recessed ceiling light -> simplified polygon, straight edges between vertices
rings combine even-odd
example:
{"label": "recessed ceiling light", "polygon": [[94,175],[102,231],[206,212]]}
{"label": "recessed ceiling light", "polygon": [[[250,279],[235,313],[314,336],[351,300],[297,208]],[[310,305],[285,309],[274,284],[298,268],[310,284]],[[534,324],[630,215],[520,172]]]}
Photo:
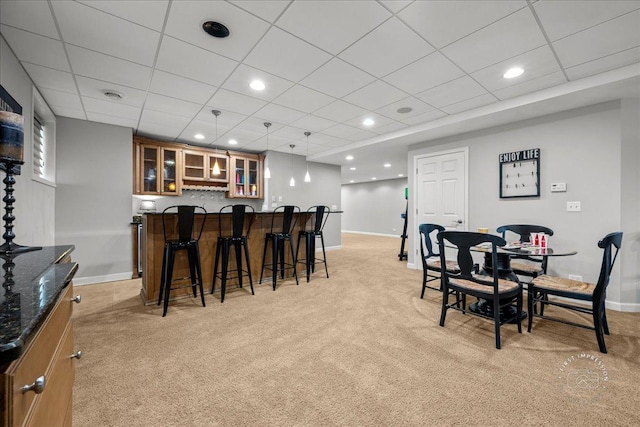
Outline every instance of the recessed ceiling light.
{"label": "recessed ceiling light", "polygon": [[260,91],[264,90],[266,86],[265,85],[261,80],[254,80],[250,83],[250,87],[255,90]]}
{"label": "recessed ceiling light", "polygon": [[347,160],[352,160],[355,158],[351,155],[349,155],[344,158]]}
{"label": "recessed ceiling light", "polygon": [[398,109],[397,108],[397,112],[401,114],[406,114],[414,110],[410,107],[402,107]]}
{"label": "recessed ceiling light", "polygon": [[203,30],[208,34],[214,37],[221,38],[228,37],[230,33],[228,28],[224,25],[218,22],[212,21],[207,21],[202,24]]}
{"label": "recessed ceiling light", "polygon": [[350,183],[354,183],[355,181],[354,180],[350,180]]}
{"label": "recessed ceiling light", "polygon": [[386,163],[385,162],[384,167],[387,168],[391,167],[391,164],[390,163]]}
{"label": "recessed ceiling light", "polygon": [[365,126],[371,126],[376,123],[375,122],[372,118],[365,118],[362,123]]}
{"label": "recessed ceiling light", "polygon": [[237,145],[238,143],[238,141],[234,139],[231,139],[227,142],[231,145]]}
{"label": "recessed ceiling light", "polygon": [[517,77],[523,74],[524,70],[523,69],[518,67],[515,67],[508,70],[504,73],[503,77],[508,79]]}
{"label": "recessed ceiling light", "polygon": [[356,171],[356,167],[350,167],[350,170],[354,171],[355,169]]}
{"label": "recessed ceiling light", "polygon": [[378,179],[375,177],[370,178],[373,180],[374,180]]}
{"label": "recessed ceiling light", "polygon": [[103,92],[104,96],[113,101],[117,101],[121,100],[124,96],[120,93],[114,90],[104,90]]}
{"label": "recessed ceiling light", "polygon": [[402,177],[405,175],[403,174],[398,174],[398,177]]}
{"label": "recessed ceiling light", "polygon": [[194,135],[194,138],[200,140],[202,140],[206,137],[202,134],[199,133]]}

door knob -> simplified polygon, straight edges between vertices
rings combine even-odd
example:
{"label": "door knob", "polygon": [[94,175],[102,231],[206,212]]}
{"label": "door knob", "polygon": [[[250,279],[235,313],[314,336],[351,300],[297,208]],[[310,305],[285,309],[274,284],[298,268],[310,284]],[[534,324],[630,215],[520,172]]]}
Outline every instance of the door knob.
{"label": "door knob", "polygon": [[456,221],[458,224],[462,224],[463,222],[463,220],[459,219]]}

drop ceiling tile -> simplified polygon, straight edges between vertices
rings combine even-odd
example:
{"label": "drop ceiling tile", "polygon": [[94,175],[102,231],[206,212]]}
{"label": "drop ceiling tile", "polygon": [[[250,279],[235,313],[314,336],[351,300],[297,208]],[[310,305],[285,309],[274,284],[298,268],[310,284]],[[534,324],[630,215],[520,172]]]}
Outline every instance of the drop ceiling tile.
{"label": "drop ceiling tile", "polygon": [[333,1],[329,2],[311,1],[298,1],[292,3],[277,22],[279,27],[335,55],[373,29],[392,15],[387,10],[376,2],[346,1]]}
{"label": "drop ceiling tile", "polygon": [[295,85],[273,101],[274,103],[301,111],[310,113],[328,104],[334,100],[334,98],[324,94],[300,85]]}
{"label": "drop ceiling tile", "polygon": [[283,144],[288,144],[295,141],[300,140],[303,130],[295,127],[289,126],[284,126],[272,132],[270,130],[269,138],[270,146],[277,147]]}
{"label": "drop ceiling tile", "polygon": [[[403,120],[407,118],[433,110],[433,107],[415,97],[408,97],[401,100],[376,110],[376,112],[390,118],[397,120]],[[412,111],[405,113],[399,113],[397,110],[401,108],[411,108]]]}
{"label": "drop ceiling tile", "polygon": [[[560,67],[550,48],[546,45],[521,55],[509,59],[470,74],[474,79],[484,86],[487,90],[492,91],[521,83],[527,80],[535,79],[539,77],[560,71]],[[504,79],[503,74],[512,67],[519,67],[526,71],[522,75],[511,79]]]}
{"label": "drop ceiling tile", "polygon": [[349,136],[359,133],[360,129],[350,126],[343,124],[339,124],[325,130],[321,133],[335,137],[344,139]]}
{"label": "drop ceiling tile", "polygon": [[[387,117],[374,113],[367,113],[344,122],[344,124],[348,125],[367,131],[372,131],[378,133],[381,127],[392,123],[394,121]],[[362,123],[366,119],[373,119],[375,124],[366,126]]]}
{"label": "drop ceiling tile", "polygon": [[570,0],[556,0],[554,1],[540,1],[535,4],[534,8],[539,18],[546,33],[551,41],[555,41],[559,39],[586,29],[624,14],[640,8],[640,3],[637,1],[591,0],[587,3]]}
{"label": "drop ceiling tile", "polygon": [[399,17],[435,47],[441,48],[489,25],[505,17],[519,9],[528,6],[524,0],[510,1],[497,0],[493,1],[448,1],[416,1],[400,12]]}
{"label": "drop ceiling tile", "polygon": [[140,65],[71,45],[67,45],[67,50],[74,73],[78,75],[139,89],[146,90],[151,76],[151,68]]}
{"label": "drop ceiling tile", "polygon": [[[216,127],[215,122],[196,119],[193,119],[185,128],[178,138],[182,141],[188,142],[200,146],[205,146],[214,145],[216,141]],[[219,123],[217,131],[218,135],[217,141],[219,146],[227,142],[221,137],[227,132],[232,128]],[[204,139],[198,140],[193,136],[199,133],[204,135]]]}
{"label": "drop ceiling tile", "polygon": [[301,81],[301,84],[335,97],[340,98],[374,81],[374,77],[343,61],[337,58],[333,59],[318,69]]}
{"label": "drop ceiling tile", "polygon": [[[265,126],[264,127],[265,120],[253,117],[250,117],[238,125],[238,129],[239,128],[252,131],[258,133],[262,134],[265,138],[267,134],[267,130]],[[271,126],[269,128],[269,133],[270,135],[277,130],[283,127],[284,125],[276,123],[271,123]]]}
{"label": "drop ceiling tile", "polygon": [[139,106],[126,105],[119,102],[116,102],[88,97],[83,97],[82,99],[86,113],[94,113],[101,114],[133,120],[139,120],[142,108]]}
{"label": "drop ceiling tile", "polygon": [[544,45],[546,41],[542,33],[529,9],[525,8],[443,48],[441,52],[465,71],[470,73]]}
{"label": "drop ceiling tile", "polygon": [[265,105],[266,105],[266,101],[249,96],[244,95],[224,89],[220,89],[215,94],[211,100],[206,104],[209,106],[221,110],[234,112],[249,116],[253,114]]}
{"label": "drop ceiling tile", "polygon": [[77,89],[72,75],[73,74],[29,63],[23,63],[24,67],[27,72],[38,88],[47,88],[77,94]]}
{"label": "drop ceiling tile", "polygon": [[138,121],[136,120],[118,117],[103,114],[88,112],[87,115],[87,119],[94,122],[103,123],[135,129],[137,128]]}
{"label": "drop ceiling tile", "polygon": [[321,133],[315,133],[309,136],[309,143],[317,146],[333,147],[337,144],[343,144],[343,140],[338,138]]}
{"label": "drop ceiling tile", "polygon": [[0,17],[0,23],[4,24],[54,39],[59,39],[59,35],[52,15],[49,6],[49,2],[39,1],[2,1]]}
{"label": "drop ceiling tile", "polygon": [[63,71],[70,72],[71,70],[67,61],[62,42],[42,36],[13,28],[5,25],[0,25],[0,32],[21,62],[27,62]]}
{"label": "drop ceiling tile", "polygon": [[485,94],[474,98],[469,99],[453,104],[447,106],[442,108],[441,110],[449,114],[454,114],[465,111],[469,110],[497,102],[496,97],[490,94]]}
{"label": "drop ceiling tile", "polygon": [[[181,1],[172,3],[166,26],[165,33],[168,35],[207,50],[235,60],[240,61],[248,54],[253,47],[263,36],[270,27],[268,23],[229,3],[220,1],[215,2],[207,1]],[[217,38],[209,35],[202,29],[202,24],[209,20],[213,20],[221,23],[229,29],[230,35],[226,38]]]}
{"label": "drop ceiling tile", "polygon": [[445,106],[453,104],[488,93],[486,90],[474,80],[467,75],[457,79],[420,93],[415,95],[421,100],[437,108],[441,108]]}
{"label": "drop ceiling tile", "polygon": [[49,105],[54,113],[57,117],[64,117],[73,118],[81,120],[87,120],[87,117],[82,109],[77,109],[69,108],[65,106],[61,106]]}
{"label": "drop ceiling tile", "polygon": [[161,31],[163,26],[169,0],[125,1],[92,1],[79,1],[86,5],[110,14],[127,20],[157,31]]}
{"label": "drop ceiling tile", "polygon": [[215,86],[220,86],[236,67],[238,63],[230,59],[221,56],[217,54],[164,35],[161,45],[156,66],[157,69],[192,79],[204,83]]}
{"label": "drop ceiling tile", "polygon": [[307,115],[302,118],[292,123],[291,125],[307,131],[314,132],[319,132],[330,127],[335,126],[336,122],[312,115]]}
{"label": "drop ceiling tile", "polygon": [[418,125],[430,122],[437,119],[447,116],[447,114],[439,110],[435,109],[433,110],[401,120],[404,123],[411,126]]}
{"label": "drop ceiling tile", "polygon": [[154,139],[167,140],[174,140],[179,136],[183,129],[182,127],[150,122],[143,122],[141,121],[138,127],[136,134],[137,135],[143,136]]}
{"label": "drop ceiling tile", "polygon": [[191,118],[198,114],[202,107],[202,105],[165,96],[152,93],[149,93],[145,104],[145,109],[155,110],[153,111],[163,112],[179,116]]}
{"label": "drop ceiling tile", "polygon": [[341,100],[337,100],[318,110],[314,111],[314,115],[338,122],[343,122],[351,119],[359,115],[365,114],[368,110],[354,105]]}
{"label": "drop ceiling tile", "polygon": [[217,87],[186,78],[177,75],[164,72],[159,70],[154,70],[149,91],[155,93],[192,102],[204,104],[209,100],[216,90]]}
{"label": "drop ceiling tile", "polygon": [[345,101],[350,102],[368,110],[375,110],[383,106],[404,98],[408,95],[381,80],[378,80],[351,94],[344,97]]}
{"label": "drop ceiling tile", "polygon": [[[51,2],[64,42],[127,60],[147,66],[153,65],[160,38],[160,33],[84,5],[76,2],[63,1]],[[99,31],[87,31],[87,24],[101,29]]]}
{"label": "drop ceiling tile", "polygon": [[[218,117],[219,132],[218,135],[222,135],[222,128],[232,128],[236,126],[248,118],[246,117],[248,116],[228,111],[221,110],[221,113]],[[215,127],[216,117],[212,114],[211,109],[202,109],[197,115],[194,120],[210,123]]]}
{"label": "drop ceiling tile", "polygon": [[599,73],[604,72],[629,65],[634,64],[638,67],[640,62],[640,48],[637,47],[614,54],[610,55],[572,67],[566,69],[566,72],[570,80],[574,80],[593,75]]}
{"label": "drop ceiling tile", "polygon": [[77,110],[83,110],[82,104],[80,101],[80,97],[76,94],[54,90],[54,89],[41,88],[40,91],[41,95],[45,98],[46,101],[49,106],[59,106],[70,109]]}
{"label": "drop ceiling tile", "polygon": [[553,45],[562,65],[567,68],[636,47],[640,45],[640,9],[604,23],[554,42]]}
{"label": "drop ceiling tile", "polygon": [[436,86],[461,76],[464,74],[459,68],[440,53],[435,52],[383,78],[383,80],[409,93],[417,93]]}
{"label": "drop ceiling tile", "polygon": [[273,26],[244,60],[247,65],[269,72],[295,82],[299,81],[308,75],[330,59],[330,55],[315,47]]}
{"label": "drop ceiling tile", "polygon": [[265,121],[274,122],[282,124],[289,124],[305,116],[305,113],[285,107],[274,104],[268,104],[253,115],[253,116]]}
{"label": "drop ceiling tile", "polygon": [[[263,135],[259,132],[239,127],[236,127],[225,133],[223,137],[225,141],[221,141],[227,149],[236,149],[244,147],[248,145],[261,138]],[[228,142],[231,138],[235,140],[239,143],[236,145],[229,145]]]}
{"label": "drop ceiling tile", "polygon": [[290,0],[275,0],[267,1],[245,0],[232,0],[229,2],[253,14],[254,15],[266,20],[271,23],[275,22],[285,8],[290,4]]}
{"label": "drop ceiling tile", "polygon": [[341,59],[369,72],[377,77],[381,77],[433,52],[435,49],[395,17],[385,22],[348,48],[339,55]]}
{"label": "drop ceiling tile", "polygon": [[362,130],[361,130],[355,134],[345,137],[345,139],[346,139],[353,142],[357,142],[366,140],[378,136],[378,134],[374,132]]}
{"label": "drop ceiling tile", "polygon": [[386,125],[376,129],[379,133],[383,135],[389,133],[408,127],[409,126],[403,123],[394,121],[394,122],[390,123]]}
{"label": "drop ceiling tile", "polygon": [[381,0],[380,3],[382,4],[394,13],[397,13],[404,8],[413,2],[413,0]]}
{"label": "drop ceiling tile", "polygon": [[[241,64],[231,75],[225,82],[222,87],[231,91],[268,101],[271,101],[295,84],[291,81],[283,79],[272,74]],[[250,88],[249,84],[256,79],[264,82],[266,88],[261,91],[256,91]]]}
{"label": "drop ceiling tile", "polygon": [[145,91],[131,88],[86,77],[78,76],[76,78],[81,96],[88,97],[110,102],[104,95],[104,90],[113,90],[123,95],[123,98],[116,103],[120,104],[141,107],[143,106],[147,95]]}
{"label": "drop ceiling tile", "polygon": [[567,81],[564,75],[560,70],[546,75],[537,77],[537,78],[524,81],[524,82],[493,91],[493,93],[498,99],[502,100],[510,98],[555,86],[566,83]]}
{"label": "drop ceiling tile", "polygon": [[141,116],[140,120],[141,124],[144,123],[154,123],[174,128],[180,128],[181,133],[184,128],[191,122],[191,118],[187,117],[178,116],[174,114],[165,112],[155,111],[148,109],[144,109]]}

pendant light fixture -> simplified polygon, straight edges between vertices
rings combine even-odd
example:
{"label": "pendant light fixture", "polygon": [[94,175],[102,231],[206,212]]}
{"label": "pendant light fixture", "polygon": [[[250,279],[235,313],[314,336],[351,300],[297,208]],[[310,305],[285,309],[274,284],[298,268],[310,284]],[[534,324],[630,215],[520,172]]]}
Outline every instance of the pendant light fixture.
{"label": "pendant light fixture", "polygon": [[293,176],[293,167],[294,159],[293,150],[295,146],[295,144],[291,144],[288,146],[290,146],[292,154],[291,159],[291,166],[292,174],[289,185],[291,186],[289,187],[294,187],[295,185],[295,180]]}
{"label": "pendant light fixture", "polygon": [[[269,147],[269,128],[271,125],[271,123],[269,122],[264,122],[264,126],[266,127],[267,137],[266,135],[267,143],[266,150],[268,153]],[[265,170],[264,177],[266,179],[267,179],[271,178],[271,174],[268,165],[267,165]]]}
{"label": "pendant light fixture", "polygon": [[305,159],[307,168],[304,180],[306,182],[310,182],[311,180],[308,168],[308,157],[309,147],[309,143],[308,139],[311,133],[307,131],[303,133],[306,137],[307,145],[307,155]]}
{"label": "pendant light fixture", "polygon": [[212,110],[212,115],[213,113],[216,118],[216,135],[215,139],[216,147],[216,156],[212,172],[214,176],[220,175],[221,172],[219,167],[217,154],[218,154],[217,142],[218,138],[218,117],[221,113],[221,111],[217,110]]}

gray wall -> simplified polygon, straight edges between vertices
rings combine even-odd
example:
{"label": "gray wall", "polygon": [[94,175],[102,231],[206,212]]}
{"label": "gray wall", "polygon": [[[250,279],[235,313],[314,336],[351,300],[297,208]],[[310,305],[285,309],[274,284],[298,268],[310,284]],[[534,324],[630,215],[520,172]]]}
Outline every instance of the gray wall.
{"label": "gray wall", "polygon": [[56,231],[55,244],[76,244],[74,258],[80,265],[74,281],[79,284],[127,279],[131,278],[132,264],[131,219],[132,165],[132,134],[130,128],[60,117],[58,117],[57,154]]}
{"label": "gray wall", "polygon": [[[22,166],[21,174],[16,176],[16,180],[14,196],[16,200],[13,213],[16,218],[13,230],[16,235],[14,243],[32,246],[49,246],[54,244],[55,216],[55,196],[56,192],[54,187],[32,180],[33,174],[32,166],[33,86],[32,82],[2,37],[0,35],[0,83],[23,108],[24,124],[24,159],[26,164]],[[4,178],[4,172],[0,171],[0,178]]]}
{"label": "gray wall", "polygon": [[406,208],[406,201],[404,197],[404,193],[407,186],[407,178],[396,179],[343,185],[341,189],[341,198],[344,211],[342,227],[342,231],[370,234],[375,234],[400,237],[404,226],[404,219],[400,217]]}
{"label": "gray wall", "polygon": [[[626,142],[622,144],[622,116],[637,123],[637,99],[635,110],[622,115],[620,102],[610,102],[481,131],[445,138],[427,143],[411,146],[408,155],[410,167],[416,155],[469,146],[469,207],[468,230],[486,226],[494,232],[499,225],[510,223],[535,223],[548,226],[555,231],[551,244],[577,250],[579,255],[562,258],[553,258],[550,262],[549,273],[558,275],[580,274],[584,280],[596,282],[603,251],[597,247],[598,240],[608,233],[621,230],[625,232],[623,251],[625,255],[616,266],[608,292],[608,303],[619,309],[633,309],[637,306],[638,208],[638,149],[637,126],[624,135]],[[541,194],[540,198],[499,199],[499,173],[498,154],[522,149],[541,148]],[[567,184],[567,193],[550,193],[550,183],[563,182]],[[566,201],[582,201],[582,212],[566,212]],[[409,263],[417,268],[415,250],[410,239]],[[415,186],[413,174],[409,180],[410,193]],[[410,216],[410,228],[414,233],[417,226]],[[410,195],[410,212],[413,205],[413,199]],[[628,185],[625,171],[630,172]]]}

